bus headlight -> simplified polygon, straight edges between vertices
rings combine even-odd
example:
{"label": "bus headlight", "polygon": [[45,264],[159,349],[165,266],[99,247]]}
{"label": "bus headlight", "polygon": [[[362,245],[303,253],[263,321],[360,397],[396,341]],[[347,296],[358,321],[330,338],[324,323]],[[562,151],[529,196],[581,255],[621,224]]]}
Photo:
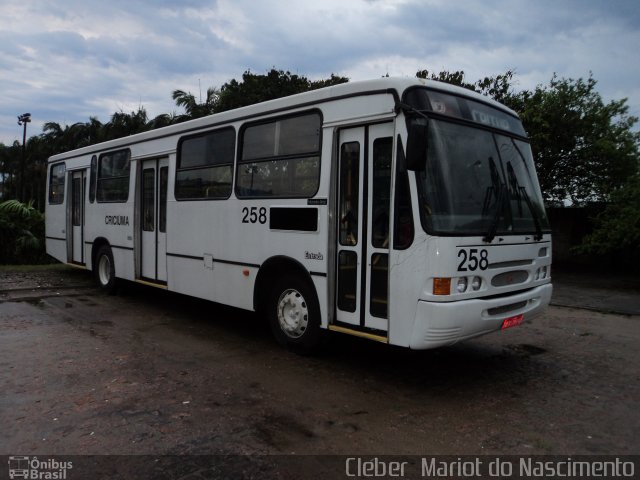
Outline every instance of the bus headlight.
{"label": "bus headlight", "polygon": [[535,279],[536,280],[540,280],[544,279],[548,277],[550,273],[550,268],[546,266],[542,266],[544,267],[540,267],[536,270]]}
{"label": "bus headlight", "polygon": [[482,280],[480,277],[476,276],[474,276],[471,283],[471,287],[473,291],[478,291],[480,288],[482,284]]}
{"label": "bus headlight", "polygon": [[467,277],[462,277],[458,279],[456,288],[458,293],[464,293],[467,289],[468,285],[468,281]]}

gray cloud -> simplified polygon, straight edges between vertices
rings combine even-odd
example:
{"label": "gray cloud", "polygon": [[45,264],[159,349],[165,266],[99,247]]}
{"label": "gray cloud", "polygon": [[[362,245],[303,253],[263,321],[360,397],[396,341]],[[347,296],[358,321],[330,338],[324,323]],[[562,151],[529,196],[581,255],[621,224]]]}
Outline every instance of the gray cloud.
{"label": "gray cloud", "polygon": [[235,0],[139,1],[55,0],[47,3],[28,1],[3,6],[3,28],[0,32],[0,141],[8,144],[22,135],[15,116],[29,110],[35,117],[29,133],[38,133],[45,120],[71,124],[95,116],[105,122],[116,110],[133,110],[143,104],[151,116],[175,110],[170,91],[179,88],[197,93],[199,80],[203,90],[210,85],[219,86],[231,78],[239,78],[245,69],[261,73],[274,66],[314,78],[323,78],[334,72],[357,80],[389,74],[413,76],[417,70],[464,69],[470,80],[516,68],[521,88],[531,88],[550,79],[554,72],[566,77],[585,77],[592,71],[605,98],[629,97],[633,114],[640,114],[640,89],[637,84],[639,64],[636,49],[640,42],[640,13],[635,0],[609,2],[593,0],[540,1],[496,0],[491,2],[431,0],[393,0],[300,2]]}

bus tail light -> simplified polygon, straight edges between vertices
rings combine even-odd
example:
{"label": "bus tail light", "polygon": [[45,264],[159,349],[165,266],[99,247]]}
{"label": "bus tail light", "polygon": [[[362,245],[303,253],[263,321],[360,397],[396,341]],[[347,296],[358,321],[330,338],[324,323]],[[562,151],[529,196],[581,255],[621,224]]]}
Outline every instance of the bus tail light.
{"label": "bus tail light", "polygon": [[524,315],[520,314],[512,317],[506,318],[503,322],[501,328],[502,330],[522,324],[524,319]]}
{"label": "bus tail light", "polygon": [[451,278],[433,278],[433,295],[449,295],[451,290]]}

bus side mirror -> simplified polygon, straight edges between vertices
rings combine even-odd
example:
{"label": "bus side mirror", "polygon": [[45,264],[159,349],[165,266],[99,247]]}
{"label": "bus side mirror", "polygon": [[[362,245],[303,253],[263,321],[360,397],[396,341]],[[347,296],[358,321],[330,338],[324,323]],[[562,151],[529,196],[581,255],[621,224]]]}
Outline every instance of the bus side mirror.
{"label": "bus side mirror", "polygon": [[410,122],[408,130],[408,134],[406,154],[406,161],[407,169],[414,171],[423,171],[426,167],[428,140],[428,120],[425,118],[413,118]]}

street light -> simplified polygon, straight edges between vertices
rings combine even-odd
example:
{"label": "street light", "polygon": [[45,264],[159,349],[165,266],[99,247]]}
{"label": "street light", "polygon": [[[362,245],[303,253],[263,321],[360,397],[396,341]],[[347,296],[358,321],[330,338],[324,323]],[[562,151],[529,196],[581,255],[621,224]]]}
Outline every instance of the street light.
{"label": "street light", "polygon": [[24,171],[25,166],[26,148],[26,135],[27,123],[31,122],[31,113],[25,113],[18,116],[18,125],[24,125],[23,132],[22,158],[21,166],[20,185],[21,198],[20,199],[23,203],[25,200]]}

